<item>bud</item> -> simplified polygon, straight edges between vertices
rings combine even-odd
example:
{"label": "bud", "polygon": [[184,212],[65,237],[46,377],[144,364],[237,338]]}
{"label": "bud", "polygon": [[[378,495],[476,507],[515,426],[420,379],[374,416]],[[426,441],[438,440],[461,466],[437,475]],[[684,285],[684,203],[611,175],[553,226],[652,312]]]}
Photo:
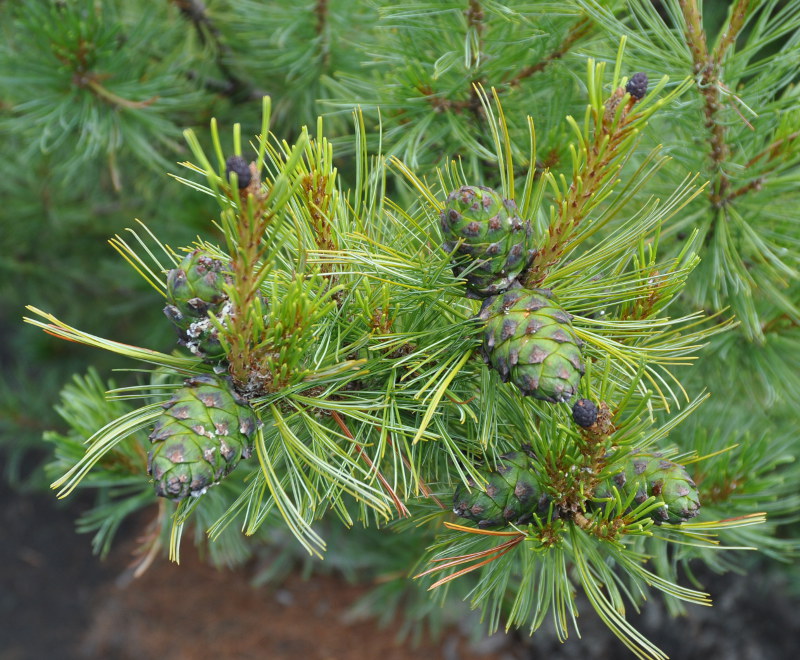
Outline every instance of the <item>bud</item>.
{"label": "bud", "polygon": [[587,399],[579,399],[574,403],[572,410],[573,419],[577,425],[586,428],[593,426],[597,420],[598,416],[598,408],[593,402]]}
{"label": "bud", "polygon": [[226,161],[226,179],[230,182],[231,174],[236,173],[238,180],[238,185],[239,189],[245,189],[249,184],[252,177],[249,165],[247,161],[241,156],[235,155],[229,157]]}
{"label": "bud", "polygon": [[648,86],[648,78],[646,74],[642,72],[638,72],[633,75],[626,84],[625,90],[634,100],[641,100],[646,95]]}

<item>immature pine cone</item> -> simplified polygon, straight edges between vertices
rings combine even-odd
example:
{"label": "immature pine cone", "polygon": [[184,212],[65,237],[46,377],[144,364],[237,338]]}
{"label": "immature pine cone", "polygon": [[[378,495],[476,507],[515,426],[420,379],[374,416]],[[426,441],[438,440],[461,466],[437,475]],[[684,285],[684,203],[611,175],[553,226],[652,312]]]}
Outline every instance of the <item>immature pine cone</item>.
{"label": "immature pine cone", "polygon": [[530,459],[525,452],[518,451],[506,454],[500,457],[496,471],[485,470],[481,471],[487,482],[485,487],[480,486],[470,479],[469,485],[472,490],[467,490],[461,483],[454,493],[454,514],[473,521],[481,528],[498,527],[510,524],[523,524],[529,521],[543,503],[542,493],[532,467]]}
{"label": "immature pine cone", "polygon": [[208,252],[198,249],[185,256],[178,267],[169,271],[167,278],[167,305],[164,309],[165,314],[175,326],[179,334],[179,342],[199,357],[214,357],[222,354],[222,350],[218,338],[218,330],[209,318],[209,311],[219,319],[224,318],[229,308],[228,297],[222,286],[231,279],[223,262],[212,257]]}
{"label": "immature pine cone", "polygon": [[660,453],[633,455],[623,470],[611,478],[608,483],[601,485],[595,493],[596,497],[610,497],[612,483],[616,487],[624,500],[634,488],[634,503],[643,503],[650,495],[663,499],[664,506],[657,508],[649,514],[656,524],[668,523],[679,524],[696,516],[699,512],[700,504],[697,487],[683,466],[662,458]]}
{"label": "immature pine cone", "polygon": [[252,439],[259,422],[249,405],[232,388],[228,380],[206,375],[187,379],[182,387],[162,406],[166,409],[157,419],[150,438],[153,443],[148,459],[148,473],[153,477],[156,495],[176,500],[203,494],[210,486],[216,484],[236,467],[240,460],[251,455],[253,447]]}
{"label": "immature pine cone", "polygon": [[458,246],[454,255],[454,273],[458,276],[466,270],[467,297],[486,297],[506,290],[513,284],[516,278],[531,261],[533,252],[530,246],[532,232],[530,221],[523,221],[517,214],[517,208],[513,200],[505,199],[489,188],[481,186],[463,186],[449,194],[446,207],[439,215],[444,238],[443,249],[449,252]]}
{"label": "immature pine cone", "polygon": [[503,382],[512,381],[525,395],[555,403],[568,401],[575,393],[584,371],[580,348],[582,343],[573,330],[571,324],[571,317],[559,304],[548,289],[519,289],[486,299],[478,317],[486,321],[483,346],[484,358],[499,374]]}

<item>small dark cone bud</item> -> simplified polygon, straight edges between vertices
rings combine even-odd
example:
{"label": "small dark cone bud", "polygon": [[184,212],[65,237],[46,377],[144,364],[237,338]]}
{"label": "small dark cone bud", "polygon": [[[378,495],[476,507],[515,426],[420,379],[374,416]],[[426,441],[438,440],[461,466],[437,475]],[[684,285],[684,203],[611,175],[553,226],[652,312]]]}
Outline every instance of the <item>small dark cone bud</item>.
{"label": "small dark cone bud", "polygon": [[251,180],[251,172],[248,162],[241,156],[230,156],[226,161],[226,178],[230,181],[231,174],[236,173],[238,177],[238,185],[239,189],[247,188]]}
{"label": "small dark cone bud", "polygon": [[642,72],[638,72],[631,77],[627,83],[625,89],[627,93],[629,93],[631,97],[637,100],[641,99],[646,95],[648,86],[648,78],[646,74]]}
{"label": "small dark cone bud", "polygon": [[576,424],[585,428],[591,427],[597,421],[598,415],[598,408],[593,402],[587,399],[579,399],[574,403],[572,410],[573,418]]}

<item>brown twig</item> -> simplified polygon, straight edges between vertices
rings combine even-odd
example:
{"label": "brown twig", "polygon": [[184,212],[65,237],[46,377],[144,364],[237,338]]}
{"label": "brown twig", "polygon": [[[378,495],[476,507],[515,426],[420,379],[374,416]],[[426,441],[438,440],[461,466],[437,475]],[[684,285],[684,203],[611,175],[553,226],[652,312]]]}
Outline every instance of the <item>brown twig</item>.
{"label": "brown twig", "polygon": [[260,189],[260,183],[254,175],[248,188],[242,191],[241,211],[236,220],[239,227],[240,241],[231,259],[231,272],[236,293],[233,310],[228,319],[225,339],[230,343],[231,349],[227,356],[229,364],[228,370],[236,386],[237,391],[246,396],[261,394],[275,386],[273,375],[265,365],[263,351],[254,349],[256,298],[261,295],[258,283],[259,277],[266,266],[263,256],[266,248],[261,242],[273,214],[265,209],[267,193]]}
{"label": "brown twig", "polygon": [[[571,29],[556,49],[547,55],[540,61],[524,68],[502,83],[497,89],[498,93],[520,85],[521,81],[546,69],[548,65],[564,56],[575,43],[586,35],[591,30],[591,23],[585,18],[577,22]],[[479,98],[476,91],[476,84],[485,84],[484,80],[473,80],[470,85],[470,95],[468,99],[454,100],[438,96],[435,90],[427,84],[417,86],[417,90],[424,96],[436,112],[451,111],[457,113],[470,112],[480,119],[482,115],[482,110]],[[470,7],[467,11],[468,25],[474,28],[481,35],[486,26],[482,21],[484,17],[482,10],[478,2],[471,0]],[[471,66],[475,66],[477,61],[474,54]]]}
{"label": "brown twig", "polygon": [[[441,509],[445,510],[446,508],[443,504],[433,493],[424,480],[420,477],[418,477],[417,482],[420,490],[424,496],[433,500]],[[409,460],[404,453],[400,452],[400,456],[405,466],[413,473],[414,471],[412,466]],[[387,431],[387,440],[390,446],[394,447],[390,434]]]}
{"label": "brown twig", "polygon": [[[711,148],[710,157],[715,178],[709,190],[712,206],[719,209],[723,204],[731,181],[723,169],[723,164],[729,155],[729,148],[725,140],[725,127],[719,120],[718,115],[720,108],[720,90],[718,86],[720,70],[720,62],[709,53],[706,34],[703,27],[697,0],[680,0],[679,4],[684,17],[686,42],[692,54],[694,75],[698,76],[698,87],[704,99],[705,126],[710,132],[709,140]],[[727,33],[732,39],[733,34],[729,29]]]}
{"label": "brown twig", "polygon": [[117,107],[129,109],[139,109],[144,108],[156,102],[159,97],[155,96],[142,101],[133,101],[120,96],[112,92],[100,83],[112,75],[92,71],[92,64],[90,56],[93,49],[91,44],[81,38],[77,44],[76,50],[70,51],[63,49],[55,49],[54,54],[57,59],[73,70],[72,83],[77,87],[91,91],[95,96],[109,104]]}
{"label": "brown twig", "polygon": [[[229,79],[219,79],[202,76],[196,71],[190,69],[186,74],[187,79],[193,82],[200,82],[205,89],[213,93],[222,95],[231,98],[241,98],[240,88],[238,84]],[[254,89],[247,94],[247,100],[257,100],[268,94],[263,91]]]}
{"label": "brown twig", "polygon": [[[746,163],[743,169],[748,170],[764,157],[770,162],[774,160],[782,153],[781,148],[786,144],[792,142],[800,136],[800,131],[796,131],[773,142]],[[766,175],[774,171],[776,167],[772,167],[765,170],[762,175],[741,186],[729,193],[724,202],[727,203],[752,191],[760,191],[766,180]]]}
{"label": "brown twig", "polygon": [[329,15],[329,11],[328,0],[317,0],[315,7],[316,20],[315,25],[315,31],[318,41],[318,48],[323,68],[327,69],[330,63],[330,49],[326,41],[326,31]]}
{"label": "brown twig", "polygon": [[478,51],[472,53],[471,64],[472,67],[477,66],[480,61],[482,53],[482,36],[485,31],[486,27],[484,22],[485,16],[484,12],[479,0],[469,0],[469,6],[465,13],[467,21],[468,28],[475,30],[478,37]]}
{"label": "brown twig", "polygon": [[795,327],[800,327],[800,323],[795,319],[791,318],[787,312],[786,312],[774,318],[768,322],[762,325],[762,334],[766,335],[767,334],[775,331],[780,326],[784,324],[790,328]]}
{"label": "brown twig", "polygon": [[128,109],[140,109],[151,105],[157,101],[159,97],[155,96],[142,101],[132,101],[113,93],[98,82],[97,76],[83,76],[82,80],[85,84],[78,86],[83,86],[89,89],[98,97],[115,106]]}
{"label": "brown twig", "polygon": [[625,90],[619,87],[605,103],[605,114],[594,118],[595,128],[593,142],[586,147],[585,162],[573,172],[573,177],[566,195],[558,201],[558,220],[548,227],[548,235],[535,256],[533,262],[524,275],[523,283],[526,288],[534,288],[540,285],[554,265],[558,263],[569,243],[569,238],[589,210],[595,193],[621,164],[615,161],[618,148],[630,134],[631,125],[638,116],[627,111],[633,107],[634,99],[623,110],[618,122],[613,123],[620,103],[625,96]]}
{"label": "brown twig", "polygon": [[537,63],[528,66],[522,69],[506,82],[509,87],[518,87],[521,81],[542,71],[553,62],[563,57],[577,41],[584,37],[591,30],[591,24],[588,18],[582,18],[570,29],[565,37],[555,50],[550,53]]}
{"label": "brown twig", "polygon": [[759,177],[741,186],[729,193],[725,200],[724,200],[726,204],[739,197],[752,191],[758,191],[762,189],[765,178],[763,177]]}
{"label": "brown twig", "polygon": [[[730,148],[726,141],[726,126],[720,121],[719,114],[721,108],[720,91],[723,86],[721,81],[722,61],[728,50],[734,43],[744,24],[751,0],[738,0],[732,11],[728,23],[718,44],[713,53],[709,53],[706,34],[704,30],[697,0],[679,0],[685,24],[685,40],[692,54],[694,74],[697,76],[698,88],[704,100],[705,127],[709,130],[710,157],[713,176],[713,180],[709,190],[709,196],[712,207],[718,212],[732,199],[754,188],[739,189],[735,195],[730,194],[731,181],[724,169],[724,164],[730,154]],[[706,240],[713,234],[713,225]],[[717,212],[716,219],[721,216]]]}
{"label": "brown twig", "polygon": [[[203,79],[203,83],[209,90],[223,94],[235,100],[242,101],[259,99],[268,94],[264,91],[257,89],[252,85],[233,72],[227,62],[233,54],[225,42],[219,30],[208,15],[206,5],[200,0],[167,0],[175,5],[184,17],[192,23],[202,44],[206,44],[210,38],[216,54],[215,62],[219,70],[225,78],[225,82]],[[191,81],[200,78],[196,72],[188,72],[187,76]]]}
{"label": "brown twig", "polygon": [[713,54],[713,59],[718,62],[721,62],[727,51],[734,43],[743,26],[751,0],[738,0],[732,11],[730,20]]}
{"label": "brown twig", "polygon": [[[466,111],[471,113],[480,121],[483,117],[482,108],[476,86],[484,84],[485,80],[475,79],[470,82],[469,97],[461,100],[452,100],[438,96],[431,86],[426,84],[416,86],[417,90],[423,94],[435,111],[440,113],[449,110],[459,114]],[[483,44],[482,36],[486,28],[484,11],[479,0],[470,0],[465,13],[468,30],[474,30],[477,36],[477,50],[471,50],[469,68],[474,69],[478,67],[482,58]]]}
{"label": "brown twig", "polygon": [[745,164],[745,169],[749,169],[765,156],[768,156],[768,160],[773,160],[781,153],[780,149],[786,142],[791,142],[800,137],[800,131],[796,131],[773,142],[751,159]]}
{"label": "brown twig", "polygon": [[317,0],[315,7],[316,20],[315,27],[315,31],[318,36],[323,34],[327,23],[328,13],[329,10],[328,5],[328,0]]}
{"label": "brown twig", "polygon": [[352,441],[359,455],[376,475],[378,479],[390,496],[400,517],[410,517],[410,513],[399,497],[368,455],[363,449],[360,444],[356,442],[354,437],[345,423],[336,411],[332,410],[331,415],[347,438]]}

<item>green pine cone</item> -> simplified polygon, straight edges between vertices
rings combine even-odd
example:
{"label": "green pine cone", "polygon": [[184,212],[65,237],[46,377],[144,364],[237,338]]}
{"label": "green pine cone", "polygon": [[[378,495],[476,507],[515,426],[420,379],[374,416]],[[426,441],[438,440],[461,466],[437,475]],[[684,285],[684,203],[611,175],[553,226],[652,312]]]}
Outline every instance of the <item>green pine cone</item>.
{"label": "green pine cone", "polygon": [[235,468],[241,459],[249,457],[252,452],[252,437],[260,423],[247,403],[235,393],[227,380],[210,376],[197,376],[186,380],[183,387],[164,405],[165,411],[159,417],[150,436],[153,445],[148,458],[148,472],[154,479],[155,491],[158,496],[179,500],[203,494],[209,487],[217,483]]}
{"label": "green pine cone", "polygon": [[662,458],[659,453],[632,456],[624,470],[612,477],[611,482],[600,486],[595,493],[596,497],[608,497],[611,492],[611,484],[615,485],[624,499],[635,489],[634,502],[641,503],[651,496],[661,498],[665,505],[651,512],[650,516],[657,525],[666,522],[673,524],[679,524],[696,516],[699,512],[700,504],[697,487],[683,466]]}
{"label": "green pine cone", "polygon": [[555,403],[567,401],[575,394],[584,371],[580,350],[581,342],[572,329],[570,316],[555,300],[547,289],[515,289],[504,294],[488,298],[483,305],[478,317],[486,322],[483,347],[485,361],[499,373],[504,382],[512,381],[524,394]]}
{"label": "green pine cone", "polygon": [[446,208],[439,214],[444,237],[443,248],[450,253],[456,247],[457,262],[453,268],[457,277],[467,268],[466,283],[469,297],[485,297],[499,293],[509,288],[516,278],[528,265],[533,255],[530,245],[532,232],[530,221],[523,222],[516,214],[517,208],[513,200],[504,199],[490,188],[479,186],[464,186],[448,195]]}
{"label": "green pine cone", "polygon": [[218,330],[209,318],[209,312],[220,318],[224,317],[228,310],[228,298],[223,286],[229,279],[225,272],[225,265],[222,261],[215,259],[203,250],[195,250],[184,258],[178,267],[169,271],[167,279],[167,296],[168,304],[164,309],[165,315],[171,320],[178,330],[180,343],[188,348],[194,354],[203,357],[213,357],[221,354],[222,350],[218,338]]}
{"label": "green pine cone", "polygon": [[499,527],[512,523],[523,524],[530,520],[534,512],[538,510],[543,503],[543,497],[528,456],[522,451],[508,453],[500,457],[497,471],[482,471],[488,483],[483,489],[471,479],[469,483],[471,491],[460,484],[455,491],[453,511],[456,515],[474,521],[480,528]]}

